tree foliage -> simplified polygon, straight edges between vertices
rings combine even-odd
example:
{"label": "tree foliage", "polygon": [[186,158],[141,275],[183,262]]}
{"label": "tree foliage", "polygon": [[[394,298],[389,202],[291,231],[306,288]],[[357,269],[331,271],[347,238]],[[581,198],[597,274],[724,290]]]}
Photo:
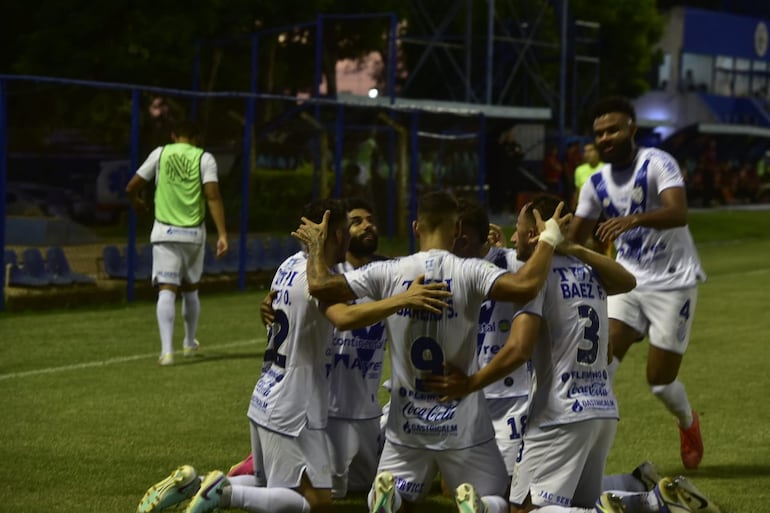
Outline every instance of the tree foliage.
{"label": "tree foliage", "polygon": [[[402,23],[402,35],[427,41],[441,29],[450,44],[428,55],[424,45],[401,44],[401,65],[419,73],[400,74],[402,90],[407,80],[411,81],[407,94],[424,98],[465,99],[465,85],[445,57],[448,52],[463,61],[466,27],[471,26],[472,97],[483,102],[486,47],[486,2],[472,2],[471,20],[467,20],[466,2],[439,0],[233,0],[200,0],[195,2],[135,0],[115,0],[106,2],[43,0],[5,1],[0,19],[0,72],[129,83],[180,89],[191,89],[197,42],[199,46],[199,87],[204,90],[248,90],[250,82],[251,33],[259,31],[259,91],[292,95],[315,90],[316,28],[313,24],[323,13],[323,71],[329,95],[336,94],[335,65],[340,58],[360,59],[373,50],[386,55],[388,16],[336,17],[332,15],[395,12]],[[651,49],[662,32],[662,20],[652,0],[621,2],[614,0],[569,0],[572,16],[601,22],[601,92],[635,95],[646,89],[645,77],[656,59]],[[540,12],[545,13],[538,25],[538,38],[551,44],[529,49],[520,44],[496,43],[495,80],[502,85],[516,63],[517,52],[528,51],[531,55],[518,72],[527,78],[510,82],[509,103],[538,104],[553,100],[560,71],[558,57],[558,19],[553,0],[496,0],[496,32],[500,35],[524,39]],[[128,94],[51,86],[34,94],[10,87],[11,100],[27,101],[24,110],[11,109],[15,125],[24,127],[20,139],[34,141],[59,125],[90,130],[92,135],[109,144],[126,143],[130,117],[130,98]],[[545,92],[539,99],[532,92],[539,88]]]}

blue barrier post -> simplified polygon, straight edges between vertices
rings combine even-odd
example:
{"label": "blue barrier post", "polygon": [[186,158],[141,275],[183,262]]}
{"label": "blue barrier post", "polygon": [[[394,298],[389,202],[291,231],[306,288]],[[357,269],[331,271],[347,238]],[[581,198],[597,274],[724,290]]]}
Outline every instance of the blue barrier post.
{"label": "blue barrier post", "polygon": [[[419,111],[413,111],[411,115],[410,140],[410,177],[409,200],[409,217],[406,222],[409,223],[417,217],[417,187],[419,167],[418,142],[419,118]],[[411,229],[409,229],[410,237],[410,253],[415,253],[415,239]]]}
{"label": "blue barrier post", "polygon": [[482,113],[479,120],[478,150],[478,200],[481,205],[485,204],[486,200],[486,193],[484,187],[486,183],[486,143],[487,121],[486,116]]}
{"label": "blue barrier post", "polygon": [[[7,82],[4,80],[0,80],[0,197],[6,198],[7,162],[7,136],[8,132],[7,127]],[[2,254],[4,260],[5,248],[6,203],[5,199],[0,204],[0,254]],[[3,267],[0,273],[0,312],[4,311],[5,307],[5,303],[4,299],[6,283],[5,282],[5,263],[3,259]]]}
{"label": "blue barrier post", "polygon": [[[136,214],[133,210],[133,208],[129,208],[129,213],[127,255],[127,266],[128,276],[126,292],[127,296],[127,302],[134,302],[135,282],[136,250]],[[130,144],[130,165],[131,173],[133,173],[139,168],[139,127],[140,105],[140,93],[138,89],[132,89],[132,107]]]}

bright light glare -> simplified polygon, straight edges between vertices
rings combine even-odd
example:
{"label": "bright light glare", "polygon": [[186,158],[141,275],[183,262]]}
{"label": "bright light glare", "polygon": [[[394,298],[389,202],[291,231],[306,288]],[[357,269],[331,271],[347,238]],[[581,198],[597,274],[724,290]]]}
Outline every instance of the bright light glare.
{"label": "bright light glare", "polygon": [[368,93],[368,97],[371,98],[377,98],[378,96],[378,90],[375,88],[371,88],[373,89],[369,89]]}

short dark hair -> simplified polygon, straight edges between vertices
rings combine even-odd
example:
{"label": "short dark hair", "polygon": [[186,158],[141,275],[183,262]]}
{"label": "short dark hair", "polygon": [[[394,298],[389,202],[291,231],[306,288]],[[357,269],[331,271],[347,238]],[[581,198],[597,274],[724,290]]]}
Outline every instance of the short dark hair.
{"label": "short dark hair", "polygon": [[199,140],[200,136],[200,131],[198,125],[194,122],[190,120],[183,120],[174,124],[172,128],[172,133],[179,137],[184,137],[191,140]]}
{"label": "short dark hair", "polygon": [[[559,204],[562,200],[555,196],[547,194],[543,194],[535,197],[525,210],[524,214],[529,222],[533,224],[535,223],[535,217],[533,212],[536,208],[544,221],[552,217]],[[566,203],[561,212],[562,216],[568,212],[568,207]]]}
{"label": "short dark hair", "polygon": [[329,230],[335,230],[347,225],[347,210],[343,201],[338,199],[330,198],[313,201],[305,205],[303,212],[303,216],[316,223],[322,222],[325,210],[330,210],[329,226]]}
{"label": "short dark hair", "polygon": [[459,207],[460,219],[464,227],[470,227],[471,230],[476,233],[481,241],[486,240],[489,230],[489,219],[487,210],[477,202],[462,198],[458,200]]}
{"label": "short dark hair", "polygon": [[457,200],[454,195],[446,191],[439,190],[426,193],[420,197],[418,204],[418,220],[429,230],[433,230],[439,226],[451,216],[457,216],[459,212],[459,208]]}
{"label": "short dark hair", "polygon": [[611,113],[621,113],[625,114],[630,118],[632,122],[636,122],[636,115],[634,106],[627,98],[619,96],[609,96],[598,101],[591,109],[592,121],[601,116]]}
{"label": "short dark hair", "polygon": [[372,213],[374,213],[372,206],[369,202],[364,199],[360,197],[351,197],[346,199],[346,207],[348,212],[355,209],[362,209]]}

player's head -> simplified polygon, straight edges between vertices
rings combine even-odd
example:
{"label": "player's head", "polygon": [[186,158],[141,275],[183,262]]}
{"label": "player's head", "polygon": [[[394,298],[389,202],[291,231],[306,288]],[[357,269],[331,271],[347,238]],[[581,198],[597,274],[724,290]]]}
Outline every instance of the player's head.
{"label": "player's head", "polygon": [[198,126],[195,122],[188,120],[182,120],[175,124],[172,130],[172,140],[176,142],[182,140],[192,144],[197,144],[200,140],[200,131]]}
{"label": "player's head", "polygon": [[361,198],[349,198],[347,201],[347,211],[349,224],[350,238],[348,250],[351,254],[357,257],[368,257],[374,254],[378,248],[378,228],[374,220],[373,210],[370,204]]}
{"label": "player's head", "polygon": [[584,145],[584,161],[594,167],[599,163],[601,159],[597,148],[595,143],[589,142]]}
{"label": "player's head", "polygon": [[432,191],[421,196],[418,202],[417,220],[413,224],[413,229],[417,238],[422,234],[435,233],[441,231],[444,235],[453,239],[457,237],[459,211],[459,207],[456,199],[451,193],[444,191]]}
{"label": "player's head", "polygon": [[[561,200],[554,196],[544,194],[534,198],[532,202],[528,203],[522,207],[517,220],[516,227],[515,241],[518,260],[527,261],[532,254],[536,244],[531,241],[539,234],[534,214],[534,210],[538,210],[543,220],[552,217]],[[562,215],[566,212],[562,211]]]}
{"label": "player's head", "polygon": [[489,229],[489,218],[486,209],[478,203],[463,199],[458,200],[459,208],[459,222],[460,228],[459,235],[455,240],[452,250],[453,253],[463,258],[481,258],[488,237]]}
{"label": "player's head", "polygon": [[601,159],[612,164],[623,165],[630,163],[633,159],[635,150],[634,137],[637,129],[635,121],[636,117],[635,110],[630,101],[625,98],[613,96],[601,100],[592,108],[593,130],[595,142]]}
{"label": "player's head", "polygon": [[342,262],[345,258],[345,254],[347,250],[350,235],[349,235],[347,211],[344,202],[338,199],[327,198],[311,202],[304,206],[303,216],[316,223],[322,222],[325,211],[329,209],[330,213],[327,231],[326,248],[331,248],[334,253],[334,263]]}

